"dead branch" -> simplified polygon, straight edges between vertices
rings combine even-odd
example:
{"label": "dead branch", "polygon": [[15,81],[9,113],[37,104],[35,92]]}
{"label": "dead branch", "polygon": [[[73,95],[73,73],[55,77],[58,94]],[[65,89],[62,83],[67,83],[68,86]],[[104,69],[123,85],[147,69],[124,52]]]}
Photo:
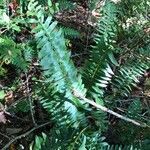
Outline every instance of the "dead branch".
{"label": "dead branch", "polygon": [[95,107],[99,109],[112,115],[116,116],[116,117],[131,123],[138,126],[143,127],[149,127],[149,126],[145,124],[147,123],[140,123],[134,120],[127,117],[121,115],[111,110],[106,107],[96,103],[92,100],[88,99],[80,93],[75,90],[73,90],[73,95],[78,98],[85,101],[86,103],[90,104]]}
{"label": "dead branch", "polygon": [[51,123],[50,122],[46,122],[46,123],[39,125],[33,128],[25,133],[18,136],[9,141],[1,150],[7,150],[5,149],[9,148],[10,145],[20,139],[27,136],[28,135],[34,131],[47,125]]}

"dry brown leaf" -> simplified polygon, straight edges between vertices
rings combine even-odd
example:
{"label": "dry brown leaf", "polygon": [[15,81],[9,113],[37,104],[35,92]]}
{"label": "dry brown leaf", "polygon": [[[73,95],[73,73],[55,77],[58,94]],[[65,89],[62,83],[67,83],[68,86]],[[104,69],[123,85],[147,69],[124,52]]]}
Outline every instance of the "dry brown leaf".
{"label": "dry brown leaf", "polygon": [[14,144],[11,144],[10,146],[10,150],[16,150],[16,148]]}
{"label": "dry brown leaf", "polygon": [[13,91],[10,91],[6,94],[5,99],[6,104],[10,105],[11,104],[14,102],[14,98]]}

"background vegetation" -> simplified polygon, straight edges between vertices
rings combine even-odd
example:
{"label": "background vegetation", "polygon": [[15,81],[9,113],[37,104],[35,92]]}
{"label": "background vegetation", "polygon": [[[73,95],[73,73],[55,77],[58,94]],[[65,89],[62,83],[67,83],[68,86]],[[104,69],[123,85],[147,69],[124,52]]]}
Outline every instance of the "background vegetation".
{"label": "background vegetation", "polygon": [[149,37],[150,33],[149,12],[150,4],[148,0],[69,0],[0,0],[0,149],[21,150],[21,149],[40,150],[122,150],[150,150],[150,50]]}

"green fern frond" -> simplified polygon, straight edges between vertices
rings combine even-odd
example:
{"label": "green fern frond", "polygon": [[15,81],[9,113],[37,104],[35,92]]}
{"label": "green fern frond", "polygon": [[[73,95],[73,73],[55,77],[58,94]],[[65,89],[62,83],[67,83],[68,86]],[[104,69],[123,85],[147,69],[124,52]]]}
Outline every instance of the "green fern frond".
{"label": "green fern frond", "polygon": [[[64,94],[64,98],[62,98],[64,106],[63,109],[67,109],[65,110],[70,113],[71,117],[74,121],[77,121],[78,115],[80,116],[80,114],[75,106],[75,105],[79,105],[83,107],[81,102],[76,98],[74,97],[72,93],[73,89],[83,92],[81,93],[85,93],[85,89],[81,79],[78,75],[77,71],[73,63],[70,59],[70,54],[67,50],[65,43],[65,40],[63,35],[62,30],[57,27],[57,22],[52,22],[52,17],[47,17],[45,21],[44,18],[44,14],[40,12],[42,7],[37,5],[39,4],[33,1],[29,4],[29,12],[27,13],[34,15],[34,18],[36,15],[35,23],[36,21],[37,25],[34,29],[33,32],[35,33],[35,37],[37,41],[37,46],[40,50],[39,54],[40,64],[43,67],[41,68],[45,71],[43,73],[48,83],[53,83],[53,86],[58,93]],[[43,107],[48,107],[52,108],[56,102],[53,103],[47,99],[41,103],[46,106]],[[59,106],[62,112],[63,112],[62,108],[61,107],[62,101],[59,105]],[[65,101],[67,97],[68,101]],[[57,116],[56,113],[55,116]],[[58,117],[61,118],[61,116]],[[57,113],[58,114],[61,112]]]}
{"label": "green fern frond", "polygon": [[12,39],[4,37],[5,38],[0,38],[0,50],[1,48],[0,54],[0,58],[3,63],[10,64],[10,63],[14,65],[20,69],[25,70],[27,66],[27,64],[25,60],[23,59],[21,50],[21,46],[17,45]]}
{"label": "green fern frond", "polygon": [[[62,149],[69,150],[74,150],[78,149],[81,150],[85,149],[94,150],[105,148],[107,144],[108,145],[105,141],[104,143],[104,138],[102,137],[97,133],[90,135],[92,136],[85,135],[83,132],[86,130],[82,130],[81,132],[74,130],[73,132],[73,130],[69,128],[70,129],[63,129],[60,131],[56,130],[52,130],[46,137],[44,133],[44,137],[38,136],[36,136],[34,144],[32,142],[32,147],[37,147],[41,148],[38,150],[47,150],[50,148],[54,150],[59,150],[57,149],[64,150]],[[50,137],[48,136],[49,134],[50,136]],[[46,139],[44,138],[47,137]]]}
{"label": "green fern frond", "polygon": [[[78,77],[78,72],[70,58],[70,54],[67,49],[62,29],[58,29],[57,23],[51,16],[47,17],[45,15],[44,10],[36,1],[32,0],[29,5],[28,15],[33,18],[31,22],[33,22],[35,27],[33,30],[37,43],[37,48],[40,49],[39,56],[40,65],[41,65],[46,82],[52,86],[52,89],[45,88],[49,93],[39,94],[42,106],[50,113],[50,119],[55,126],[51,129],[49,142],[46,144],[51,145],[52,149],[98,149],[104,146],[104,149],[124,149],[125,147],[116,145],[114,146],[103,145],[103,140],[101,140],[101,132],[104,131],[106,114],[88,105],[83,104],[81,100],[79,100],[72,94],[72,90],[75,89],[84,95],[86,91],[82,82],[81,77]],[[85,87],[87,87],[87,96],[95,100],[99,104],[103,104],[104,93],[108,85],[112,84],[113,89],[117,89],[117,94],[122,96],[122,94],[126,95],[130,92],[132,87],[138,82],[138,77],[143,75],[146,68],[148,68],[145,62],[140,61],[140,62],[131,63],[131,59],[140,57],[131,56],[129,61],[119,65],[114,57],[114,53],[120,55],[116,48],[123,50],[116,44],[118,31],[118,26],[120,26],[121,21],[118,22],[118,7],[113,2],[107,1],[102,11],[102,16],[98,24],[97,32],[95,35],[94,43],[92,49],[89,53],[89,59],[83,75]],[[129,150],[134,148],[131,146],[127,147]],[[114,91],[110,96],[114,98]]]}
{"label": "green fern frond", "polygon": [[99,95],[99,98],[103,96],[103,88],[107,87],[107,86],[113,75],[114,74],[109,64],[111,61],[110,53],[112,53],[113,49],[113,45],[115,40],[116,34],[116,21],[117,9],[115,5],[111,2],[107,2],[103,9],[102,13],[103,15],[100,20],[98,24],[98,27],[97,32],[95,35],[95,40],[94,38],[95,44],[95,45],[91,47],[93,48],[90,52],[89,60],[87,64],[86,69],[84,73],[84,81],[85,85],[87,82],[88,91],[90,91],[92,96],[97,99],[97,95]]}
{"label": "green fern frond", "polygon": [[[53,90],[51,86],[51,90],[49,87],[48,90],[49,88],[49,93],[47,94],[43,97],[41,97],[40,103],[42,104],[43,108],[45,108],[50,115],[50,119],[54,124],[56,126],[60,128],[58,129],[64,128],[64,126],[68,126],[74,123],[75,119],[73,118],[72,117],[68,111],[65,106],[66,101],[67,101],[63,96],[62,94],[62,97]],[[73,110],[72,111],[73,113]]]}
{"label": "green fern frond", "polygon": [[118,145],[111,145],[104,147],[103,150],[142,150],[138,148],[134,148],[134,146],[132,144],[131,146],[129,145],[122,146]]}
{"label": "green fern frond", "polygon": [[26,43],[27,44],[22,44],[22,46],[23,52],[22,52],[25,60],[28,62],[31,62],[36,52]]}
{"label": "green fern frond", "polygon": [[73,2],[69,0],[58,0],[59,7],[60,11],[69,10],[73,10],[76,6],[77,5]]}
{"label": "green fern frond", "polygon": [[[84,135],[83,133],[81,137],[79,137],[77,136],[81,133],[76,132],[78,133],[71,135],[72,134],[68,134],[68,130],[61,132],[51,132],[50,136],[52,137],[50,139],[47,134],[42,133],[42,136],[37,136],[35,137],[35,141],[31,144],[30,149],[32,150],[36,149],[37,150],[49,150],[49,148],[53,149],[54,150],[59,150],[57,149],[63,150],[61,149],[70,150],[77,150],[75,149],[82,150],[141,150],[138,148],[136,148],[132,145],[124,145],[126,146],[118,145],[109,145],[108,143],[104,142],[105,137],[100,137],[100,135],[98,134],[93,135],[92,137]],[[72,143],[74,142],[68,139],[74,139],[75,143]],[[61,135],[61,134],[65,132],[67,134],[63,135],[65,134]],[[55,138],[55,139],[53,138],[54,136]],[[73,136],[74,138],[71,137]]]}
{"label": "green fern frond", "polygon": [[118,94],[123,96],[124,95],[126,96],[130,94],[132,90],[133,87],[137,87],[136,86],[139,82],[139,78],[145,73],[146,69],[150,68],[145,64],[147,63],[137,62],[135,62],[131,63],[127,63],[127,66],[125,63],[123,67],[122,65],[119,71],[118,69],[118,75],[117,72],[113,80],[112,81],[113,89],[117,89],[115,90]]}
{"label": "green fern frond", "polygon": [[150,44],[147,45],[143,47],[139,48],[139,50],[138,50],[140,55],[142,55],[143,59],[147,61],[148,63],[150,59]]}
{"label": "green fern frond", "polygon": [[67,27],[61,26],[63,27],[61,27],[63,31],[65,36],[71,38],[78,38],[80,35],[80,33],[74,29]]}
{"label": "green fern frond", "polygon": [[[59,130],[61,133],[62,128],[66,128],[70,124],[72,129],[80,128],[84,128],[88,127],[94,131],[104,127],[105,118],[103,122],[101,119],[106,117],[104,113],[98,113],[95,109],[95,112],[90,112],[93,110],[87,106],[89,105],[84,105],[76,98],[72,94],[72,90],[75,89],[80,92],[84,94],[85,90],[81,79],[79,78],[75,67],[70,59],[70,54],[67,50],[62,32],[57,26],[57,22],[52,22],[52,17],[49,17],[44,20],[44,16],[38,12],[40,11],[35,9],[40,7],[35,6],[36,7],[34,10],[38,11],[33,14],[37,14],[36,22],[38,22],[37,26],[34,28],[33,32],[35,33],[35,37],[37,41],[37,46],[40,50],[39,55],[40,63],[44,72],[43,73],[47,82],[53,84],[53,89],[60,94],[62,94],[62,97],[55,97],[51,99],[50,97],[44,97],[40,100],[43,106],[49,112],[52,117],[51,120],[55,122],[59,126]],[[92,127],[92,124],[94,124],[96,128]],[[104,129],[99,130],[101,131]],[[63,139],[63,137],[60,138]]]}
{"label": "green fern frond", "polygon": [[33,9],[36,12],[33,12],[36,17],[37,15],[37,20],[38,24],[36,28],[34,28],[33,32],[36,32],[35,37],[38,43],[37,47],[41,49],[40,54],[39,52],[39,57],[41,60],[41,66],[42,64],[44,71],[45,69],[44,74],[48,76],[50,81],[54,81],[56,82],[57,90],[61,93],[65,91],[66,91],[66,97],[67,95],[71,95],[72,91],[71,93],[72,88],[79,89],[80,89],[82,92],[84,88],[82,84],[78,80],[77,76],[77,71],[73,64],[73,63],[70,59],[70,53],[67,51],[62,31],[56,27],[57,23],[56,21],[52,23],[52,17],[48,17],[44,22],[44,16],[42,12],[41,11],[41,6],[36,6],[38,5],[34,1],[29,4],[29,9],[32,13]]}

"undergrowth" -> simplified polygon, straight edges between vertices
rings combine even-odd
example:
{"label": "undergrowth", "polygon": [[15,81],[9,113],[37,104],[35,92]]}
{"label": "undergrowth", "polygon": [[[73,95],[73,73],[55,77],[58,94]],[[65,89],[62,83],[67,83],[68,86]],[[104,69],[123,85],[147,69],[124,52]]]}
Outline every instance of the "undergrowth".
{"label": "undergrowth", "polygon": [[[71,150],[114,150],[150,150],[150,110],[149,106],[150,92],[149,70],[150,66],[149,33],[149,16],[148,11],[150,3],[146,0],[130,0],[120,1],[108,0],[99,2],[98,0],[90,1],[79,7],[84,2],[65,0],[44,1],[36,0],[26,1],[22,0],[18,1],[13,0],[11,1],[1,1],[0,10],[0,80],[0,101],[1,105],[0,112],[0,123],[7,131],[5,134],[1,128],[0,132],[2,143],[0,146],[3,150],[13,146],[15,150],[22,147],[32,150],[47,150],[45,149],[60,150],[64,149]],[[95,17],[96,25],[88,24],[88,17],[85,28],[94,32],[87,31],[83,36],[76,27],[72,28],[68,25],[64,25],[56,19],[56,15],[65,12],[73,13],[76,7],[84,9],[89,12],[89,17]],[[15,78],[11,78],[7,74],[15,73]],[[8,128],[15,128],[15,133],[8,131]],[[11,135],[10,139],[7,134]],[[18,121],[18,125],[14,124]],[[80,49],[76,50],[77,46]],[[8,80],[12,81],[10,84]]]}

